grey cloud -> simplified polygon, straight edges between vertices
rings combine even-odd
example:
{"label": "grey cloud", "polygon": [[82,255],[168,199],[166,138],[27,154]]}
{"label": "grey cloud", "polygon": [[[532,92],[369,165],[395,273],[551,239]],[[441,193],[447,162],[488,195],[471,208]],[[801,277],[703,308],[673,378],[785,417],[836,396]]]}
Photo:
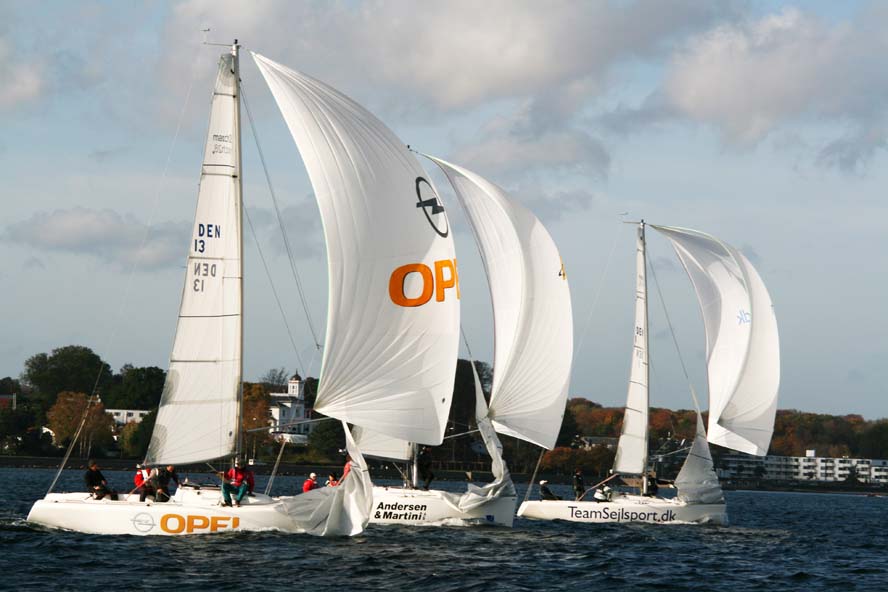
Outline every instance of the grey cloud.
{"label": "grey cloud", "polygon": [[126,268],[133,267],[142,271],[181,265],[186,254],[188,237],[192,225],[182,222],[169,222],[153,225],[148,231],[148,237],[143,246],[143,240],[146,235],[146,225],[133,217],[110,210],[95,210],[77,207],[72,209],[38,213],[26,220],[8,225],[0,238],[7,241],[45,251],[89,256]]}
{"label": "grey cloud", "polygon": [[[288,206],[280,211],[289,244],[295,258],[304,259],[313,258],[321,254],[324,243],[320,219],[316,206],[310,201],[306,200],[299,205]],[[272,253],[279,256],[287,253],[286,247],[275,212],[271,209],[257,208],[249,208],[249,215],[252,225],[261,245],[269,245]]]}
{"label": "grey cloud", "polygon": [[883,123],[888,117],[888,75],[879,58],[888,50],[884,29],[888,21],[888,8],[874,3],[849,22],[828,23],[795,7],[756,18],[722,23],[704,33],[692,36],[673,54],[662,81],[638,107],[620,105],[598,119],[611,131],[626,133],[664,122],[691,123],[710,126],[719,132],[726,146],[753,147],[787,128],[802,127],[822,138],[825,125],[839,130],[835,138],[819,141],[821,147],[814,156],[817,164],[852,172],[865,166],[877,151],[886,148],[886,130]]}
{"label": "grey cloud", "polygon": [[126,153],[130,149],[126,147],[118,147],[114,148],[100,149],[92,151],[88,154],[88,157],[98,163],[105,163]]}
{"label": "grey cloud", "polygon": [[43,260],[35,256],[31,256],[26,259],[22,264],[22,269],[25,270],[45,270],[46,266],[43,261]]}
{"label": "grey cloud", "polygon": [[742,253],[751,263],[757,267],[763,262],[762,258],[756,250],[750,245],[745,243],[738,248]]}

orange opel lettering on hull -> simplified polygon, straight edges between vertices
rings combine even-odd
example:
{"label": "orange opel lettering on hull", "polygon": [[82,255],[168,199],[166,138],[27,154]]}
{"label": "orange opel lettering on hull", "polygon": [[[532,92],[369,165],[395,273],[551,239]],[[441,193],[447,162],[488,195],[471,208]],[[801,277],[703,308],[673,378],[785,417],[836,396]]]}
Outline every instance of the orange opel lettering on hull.
{"label": "orange opel lettering on hull", "polygon": [[209,517],[201,515],[190,515],[184,516],[176,514],[166,514],[161,517],[160,524],[161,530],[170,534],[193,533],[202,531],[215,532],[222,530],[237,529],[239,526],[239,517],[223,516],[215,516]]}
{"label": "orange opel lettering on hull", "polygon": [[[446,297],[446,289],[455,288],[456,292],[456,298],[460,299],[459,283],[456,260],[445,259],[434,262],[434,274],[430,267],[422,263],[415,263],[403,265],[395,269],[390,276],[389,287],[390,298],[395,305],[406,307],[416,307],[424,305],[431,300],[433,293],[437,302],[443,302]],[[414,273],[418,273],[422,280],[422,289],[419,295],[414,297],[407,296],[405,292],[405,284],[408,277]],[[445,270],[450,270],[446,274]]]}

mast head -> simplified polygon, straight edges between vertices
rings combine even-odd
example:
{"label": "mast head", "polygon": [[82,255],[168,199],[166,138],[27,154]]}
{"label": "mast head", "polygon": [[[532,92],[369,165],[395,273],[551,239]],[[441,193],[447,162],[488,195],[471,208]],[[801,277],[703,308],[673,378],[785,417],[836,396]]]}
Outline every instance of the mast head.
{"label": "mast head", "polygon": [[231,46],[231,54],[236,57],[238,56],[239,47],[240,47],[238,40],[239,39],[234,39],[234,41],[232,45]]}

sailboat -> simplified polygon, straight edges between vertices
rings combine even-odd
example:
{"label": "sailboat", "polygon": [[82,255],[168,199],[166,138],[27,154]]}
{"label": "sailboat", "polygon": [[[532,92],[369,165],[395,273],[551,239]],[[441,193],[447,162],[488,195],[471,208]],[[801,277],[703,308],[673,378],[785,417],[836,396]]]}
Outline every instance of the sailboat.
{"label": "sailboat", "polygon": [[651,225],[671,242],[696,291],[705,326],[709,391],[709,421],[707,434],[693,388],[692,393],[697,411],[696,434],[686,460],[675,481],[677,495],[673,498],[657,497],[648,469],[648,414],[649,408],[648,321],[645,224],[642,220],[637,228],[637,273],[634,342],[626,408],[613,471],[615,476],[635,476],[641,483],[641,494],[601,493],[593,500],[559,501],[528,501],[522,504],[517,515],[529,518],[570,520],[580,522],[727,523],[726,503],[711,458],[709,443],[760,456],[767,453],[773,431],[780,375],[777,323],[770,297],[760,276],[746,257],[736,249],[713,236],[690,229]]}
{"label": "sailboat", "polygon": [[[473,172],[438,158],[425,155],[441,168],[449,180],[466,215],[482,257],[492,299],[495,337],[494,374],[489,407],[485,399],[476,370],[472,364],[475,387],[475,419],[486,449],[491,458],[493,481],[482,486],[470,484],[464,494],[435,490],[419,490],[414,466],[413,487],[374,487],[371,523],[428,524],[464,524],[481,523],[512,526],[516,503],[516,492],[503,456],[503,449],[497,433],[509,435],[549,449],[554,446],[565,411],[572,357],[572,316],[569,289],[563,264],[554,241],[536,216],[508,196],[505,191]],[[411,451],[410,443],[393,441],[362,433],[357,438],[367,453],[394,459],[409,460]]]}
{"label": "sailboat", "polygon": [[[366,463],[350,432],[348,424],[392,437],[433,445],[441,444],[452,394],[458,345],[459,309],[454,248],[445,213],[417,159],[384,124],[357,103],[325,84],[252,52],[300,152],[320,208],[328,254],[329,287],[326,341],[315,410],[342,422],[353,469],[340,485],[293,496],[271,497],[257,493],[238,508],[222,507],[219,487],[182,485],[168,503],[139,502],[132,494],[118,501],[92,499],[88,493],[49,493],[32,507],[28,521],[46,526],[97,534],[176,535],[234,531],[273,530],[328,535],[360,534],[369,518],[373,490]],[[233,457],[239,451],[243,332],[239,45],[236,41],[220,61],[211,104],[211,114],[183,292],[169,370],[146,460],[151,466],[196,463]]]}

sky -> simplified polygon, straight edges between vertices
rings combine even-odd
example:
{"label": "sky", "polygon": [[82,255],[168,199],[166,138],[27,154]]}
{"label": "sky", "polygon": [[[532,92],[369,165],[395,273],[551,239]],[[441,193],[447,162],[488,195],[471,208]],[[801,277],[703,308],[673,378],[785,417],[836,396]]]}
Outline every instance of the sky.
{"label": "sky", "polygon": [[[223,48],[201,44],[239,39],[243,46],[329,83],[375,113],[407,144],[474,170],[505,189],[539,216],[558,244],[570,281],[574,317],[575,351],[570,394],[617,407],[625,400],[633,331],[635,235],[626,218],[699,229],[738,247],[755,264],[774,301],[781,341],[780,409],[888,417],[888,335],[885,189],[888,185],[888,71],[882,61],[888,47],[888,4],[877,2],[526,1],[326,2],[188,0],[183,2],[4,2],[0,33],[0,172],[3,182],[0,222],[0,376],[19,376],[28,357],[69,344],[87,345],[117,369],[124,364],[167,366],[180,297],[216,63]],[[255,379],[277,366],[317,376],[319,361],[295,287],[254,140],[258,136],[306,290],[311,322],[323,332],[327,294],[326,254],[318,211],[299,154],[254,64],[242,60],[243,91],[256,126],[243,132],[244,202],[256,233],[245,238],[245,379]],[[694,292],[665,239],[649,232],[649,252],[689,377],[698,392],[706,392],[704,335]],[[463,325],[476,358],[492,363],[493,340],[490,299],[477,250],[445,180],[426,162],[452,218],[460,267]],[[689,389],[658,296],[651,294],[651,404],[690,409]],[[271,291],[272,282],[283,301],[283,317]],[[265,275],[257,243],[272,273]]]}

